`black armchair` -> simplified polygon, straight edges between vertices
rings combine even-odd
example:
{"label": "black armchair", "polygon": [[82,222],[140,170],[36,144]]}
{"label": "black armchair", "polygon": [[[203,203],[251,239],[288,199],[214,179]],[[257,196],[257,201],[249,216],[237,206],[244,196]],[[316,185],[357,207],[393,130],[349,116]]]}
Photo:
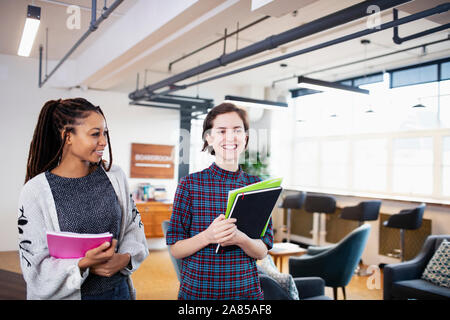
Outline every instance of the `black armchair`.
{"label": "black armchair", "polygon": [[[318,277],[306,277],[302,278],[293,278],[298,291],[300,300],[332,300],[324,294],[324,290],[325,284],[324,280]],[[273,278],[268,275],[259,273],[259,276],[261,287],[264,293],[264,300],[291,300],[291,298],[288,294]]]}
{"label": "black armchair", "polygon": [[389,264],[384,267],[384,281],[383,292],[384,300],[405,299],[429,299],[433,300],[440,299],[450,299],[450,288],[440,287],[430,282],[421,279],[421,276],[434,253],[439,247],[444,238],[450,241],[450,235],[431,235],[426,240],[419,254],[413,259],[405,262],[394,264]]}

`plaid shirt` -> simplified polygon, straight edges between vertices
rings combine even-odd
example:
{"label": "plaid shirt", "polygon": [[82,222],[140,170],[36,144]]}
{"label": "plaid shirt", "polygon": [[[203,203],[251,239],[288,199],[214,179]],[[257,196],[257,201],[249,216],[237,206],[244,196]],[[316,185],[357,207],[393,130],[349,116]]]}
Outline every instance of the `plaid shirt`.
{"label": "plaid shirt", "polygon": [[[221,248],[219,254],[215,253],[216,244],[210,244],[194,254],[182,259],[181,280],[178,299],[262,299],[263,295],[260,285],[256,265],[256,259],[249,257],[239,246],[233,246]],[[202,171],[191,174],[181,179],[175,195],[172,214],[166,238],[167,245],[171,245],[181,240],[190,238],[203,231],[209,226],[218,215],[225,214],[227,203],[228,191],[260,181],[259,177],[249,175],[240,168],[236,173],[222,169],[213,163],[210,167]],[[262,240],[270,250],[273,244],[273,237],[272,222],[271,219],[267,230]]]}

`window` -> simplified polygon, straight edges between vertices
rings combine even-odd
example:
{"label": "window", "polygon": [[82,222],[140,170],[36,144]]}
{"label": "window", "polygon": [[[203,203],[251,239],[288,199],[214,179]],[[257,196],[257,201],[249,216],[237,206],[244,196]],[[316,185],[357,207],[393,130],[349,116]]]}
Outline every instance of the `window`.
{"label": "window", "polygon": [[449,80],[450,78],[450,60],[449,62],[445,62],[441,64],[441,80]]}
{"label": "window", "polygon": [[431,64],[433,65],[420,66],[412,68],[408,68],[403,70],[393,71],[391,73],[391,88],[406,86],[434,81],[438,81],[438,64]]}
{"label": "window", "polygon": [[432,138],[428,137],[424,138],[402,138],[394,139],[393,144],[393,192],[403,194],[431,195],[433,191],[433,145]]}
{"label": "window", "polygon": [[443,81],[439,82],[439,92],[440,94],[438,98],[439,98],[439,116],[440,126],[443,128],[450,128],[450,80],[446,80],[448,81]]}
{"label": "window", "polygon": [[[190,149],[189,168],[189,172],[195,172],[200,171],[208,167],[214,161],[214,157],[207,152],[201,152],[203,145],[202,135],[203,127],[203,116],[202,119],[196,120],[191,120],[191,130],[190,137],[186,137],[186,139],[190,139]],[[181,141],[179,146],[183,146],[184,141],[182,141]],[[185,138],[183,135],[182,138],[184,140]],[[187,132],[184,133],[187,135]]]}
{"label": "window", "polygon": [[[359,84],[361,88],[370,90],[370,96],[324,92],[300,96],[292,99],[295,108],[296,124],[296,147],[293,167],[295,167],[294,184],[307,187],[314,187],[325,190],[338,189],[358,193],[386,194],[388,196],[432,198],[438,200],[450,200],[450,58],[429,63],[391,71],[381,76],[375,75],[365,82],[363,77],[352,79],[346,79],[339,82],[351,85]],[[444,138],[442,147],[434,143]],[[443,160],[442,168],[436,170]]]}
{"label": "window", "polygon": [[387,190],[387,164],[388,158],[387,139],[367,139],[363,140],[359,140],[354,143],[353,155],[354,159],[353,162],[353,188],[356,190],[374,192],[382,192]]}
{"label": "window", "polygon": [[320,161],[320,185],[321,187],[337,189],[346,189],[349,184],[349,145],[349,141],[324,141],[321,143],[320,154],[321,152]]}
{"label": "window", "polygon": [[310,186],[314,187],[318,186],[319,152],[319,143],[315,141],[304,141],[296,144],[293,169],[294,175],[294,179],[295,183],[304,186]]}
{"label": "window", "polygon": [[443,149],[442,170],[442,192],[444,196],[449,197],[450,197],[450,136],[448,136],[443,138]]}
{"label": "window", "polygon": [[389,103],[386,107],[390,109],[389,113],[392,117],[386,117],[390,123],[390,127],[395,131],[403,131],[424,130],[435,129],[439,127],[438,106],[438,90],[439,82],[432,82],[396,88],[389,90],[389,95],[390,99]]}

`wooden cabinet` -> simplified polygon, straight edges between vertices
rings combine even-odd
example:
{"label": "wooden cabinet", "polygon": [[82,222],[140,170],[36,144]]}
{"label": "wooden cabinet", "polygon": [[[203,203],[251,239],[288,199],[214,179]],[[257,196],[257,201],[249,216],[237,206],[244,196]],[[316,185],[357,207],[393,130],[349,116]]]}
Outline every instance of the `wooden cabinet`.
{"label": "wooden cabinet", "polygon": [[145,234],[147,238],[161,238],[165,236],[162,229],[162,222],[165,220],[170,220],[171,215],[172,211],[172,204],[163,203],[155,201],[136,203],[136,206],[141,216],[141,220],[144,225]]}

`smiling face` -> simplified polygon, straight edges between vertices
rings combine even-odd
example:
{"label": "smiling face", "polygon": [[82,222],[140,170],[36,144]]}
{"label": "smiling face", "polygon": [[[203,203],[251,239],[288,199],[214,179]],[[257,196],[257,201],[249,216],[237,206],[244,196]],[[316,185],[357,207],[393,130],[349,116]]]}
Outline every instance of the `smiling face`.
{"label": "smiling face", "polygon": [[209,146],[211,146],[214,150],[217,162],[237,162],[239,159],[239,155],[245,150],[247,137],[242,119],[236,112],[228,112],[230,113],[219,114],[213,121],[213,126],[206,135],[206,140]]}
{"label": "smiling face", "polygon": [[80,123],[75,126],[73,131],[69,132],[66,142],[65,149],[65,156],[86,162],[97,163],[102,159],[103,153],[107,145],[107,140],[106,133],[107,131],[105,119],[102,115],[96,112],[90,112],[88,116],[80,121]]}

